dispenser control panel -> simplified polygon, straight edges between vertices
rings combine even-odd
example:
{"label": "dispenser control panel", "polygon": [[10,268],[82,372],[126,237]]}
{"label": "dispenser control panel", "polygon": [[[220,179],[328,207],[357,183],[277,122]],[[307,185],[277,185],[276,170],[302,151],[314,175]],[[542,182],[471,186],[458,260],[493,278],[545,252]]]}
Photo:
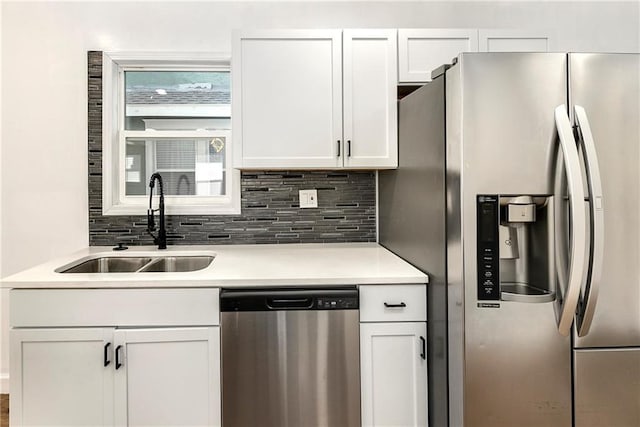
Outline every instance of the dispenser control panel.
{"label": "dispenser control panel", "polygon": [[496,195],[479,195],[477,198],[477,267],[477,295],[479,301],[500,301],[499,263],[499,197]]}

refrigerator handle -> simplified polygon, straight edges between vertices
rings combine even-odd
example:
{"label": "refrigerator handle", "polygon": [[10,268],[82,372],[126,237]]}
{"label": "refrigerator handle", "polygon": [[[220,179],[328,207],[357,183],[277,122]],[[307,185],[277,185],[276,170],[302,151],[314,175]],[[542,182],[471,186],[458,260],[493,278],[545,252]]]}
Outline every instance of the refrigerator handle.
{"label": "refrigerator handle", "polygon": [[587,248],[585,197],[579,158],[572,128],[565,105],[561,105],[555,108],[555,122],[565,165],[567,182],[571,207],[570,212],[570,218],[572,230],[570,234],[570,252],[569,271],[566,288],[557,294],[555,309],[559,334],[568,337],[579,300],[583,275],[586,267],[588,255]]}
{"label": "refrigerator handle", "polygon": [[589,331],[597,302],[601,278],[604,253],[604,219],[602,186],[598,160],[593,137],[586,112],[583,107],[576,105],[574,109],[575,113],[575,119],[585,161],[587,182],[589,194],[590,224],[590,264],[584,294],[580,297],[576,319],[576,324],[578,336],[585,336]]}

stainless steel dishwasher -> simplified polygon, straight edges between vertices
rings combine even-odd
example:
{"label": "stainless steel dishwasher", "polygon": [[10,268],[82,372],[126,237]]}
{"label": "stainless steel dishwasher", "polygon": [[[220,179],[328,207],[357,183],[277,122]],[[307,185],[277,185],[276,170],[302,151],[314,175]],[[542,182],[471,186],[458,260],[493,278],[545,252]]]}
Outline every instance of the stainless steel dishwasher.
{"label": "stainless steel dishwasher", "polygon": [[358,292],[356,287],[317,288],[223,289],[220,295],[222,348],[222,421],[223,427],[263,427],[360,426],[360,388]]}

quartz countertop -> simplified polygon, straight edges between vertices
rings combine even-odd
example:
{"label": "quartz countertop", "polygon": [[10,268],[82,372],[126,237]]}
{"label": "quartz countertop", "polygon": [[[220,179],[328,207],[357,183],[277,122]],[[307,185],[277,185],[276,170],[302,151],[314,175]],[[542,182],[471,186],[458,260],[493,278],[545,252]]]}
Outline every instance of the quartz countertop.
{"label": "quartz countertop", "polygon": [[[173,287],[233,287],[374,284],[428,283],[428,276],[376,243],[344,243],[340,244],[274,244],[254,245],[170,246],[164,251],[154,247],[136,246],[124,251],[113,251],[111,247],[92,246],[4,278],[1,283],[3,288],[146,288]],[[187,272],[90,273],[56,273],[81,258],[103,256],[158,256],[211,255],[215,257],[212,263],[202,270]]]}

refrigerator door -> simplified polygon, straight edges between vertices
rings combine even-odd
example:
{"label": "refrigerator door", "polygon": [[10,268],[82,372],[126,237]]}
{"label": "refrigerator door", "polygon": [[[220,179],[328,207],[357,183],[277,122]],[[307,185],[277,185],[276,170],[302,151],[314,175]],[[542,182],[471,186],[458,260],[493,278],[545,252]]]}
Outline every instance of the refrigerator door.
{"label": "refrigerator door", "polygon": [[516,196],[523,195],[549,197],[554,194],[555,161],[558,148],[554,110],[567,102],[566,55],[549,53],[491,53],[487,54],[462,54],[457,65],[448,70],[446,75],[447,167],[448,312],[449,316],[450,425],[467,427],[568,426],[572,424],[571,338],[558,333],[553,303],[525,303],[500,300],[480,301],[478,263],[478,201],[480,195]]}
{"label": "refrigerator door", "polygon": [[[631,347],[640,345],[640,218],[638,214],[640,207],[640,119],[640,54],[569,54],[569,67],[570,111],[573,115],[582,107],[589,123],[597,155],[601,178],[604,233],[601,277],[597,303],[589,332],[584,336],[576,338],[576,347]],[[588,290],[585,285],[580,309],[588,309]],[[578,313],[578,318],[590,313]]]}
{"label": "refrigerator door", "polygon": [[608,427],[615,426],[624,427],[640,426],[640,349],[624,349],[602,350],[576,350],[575,355],[575,427]]}

